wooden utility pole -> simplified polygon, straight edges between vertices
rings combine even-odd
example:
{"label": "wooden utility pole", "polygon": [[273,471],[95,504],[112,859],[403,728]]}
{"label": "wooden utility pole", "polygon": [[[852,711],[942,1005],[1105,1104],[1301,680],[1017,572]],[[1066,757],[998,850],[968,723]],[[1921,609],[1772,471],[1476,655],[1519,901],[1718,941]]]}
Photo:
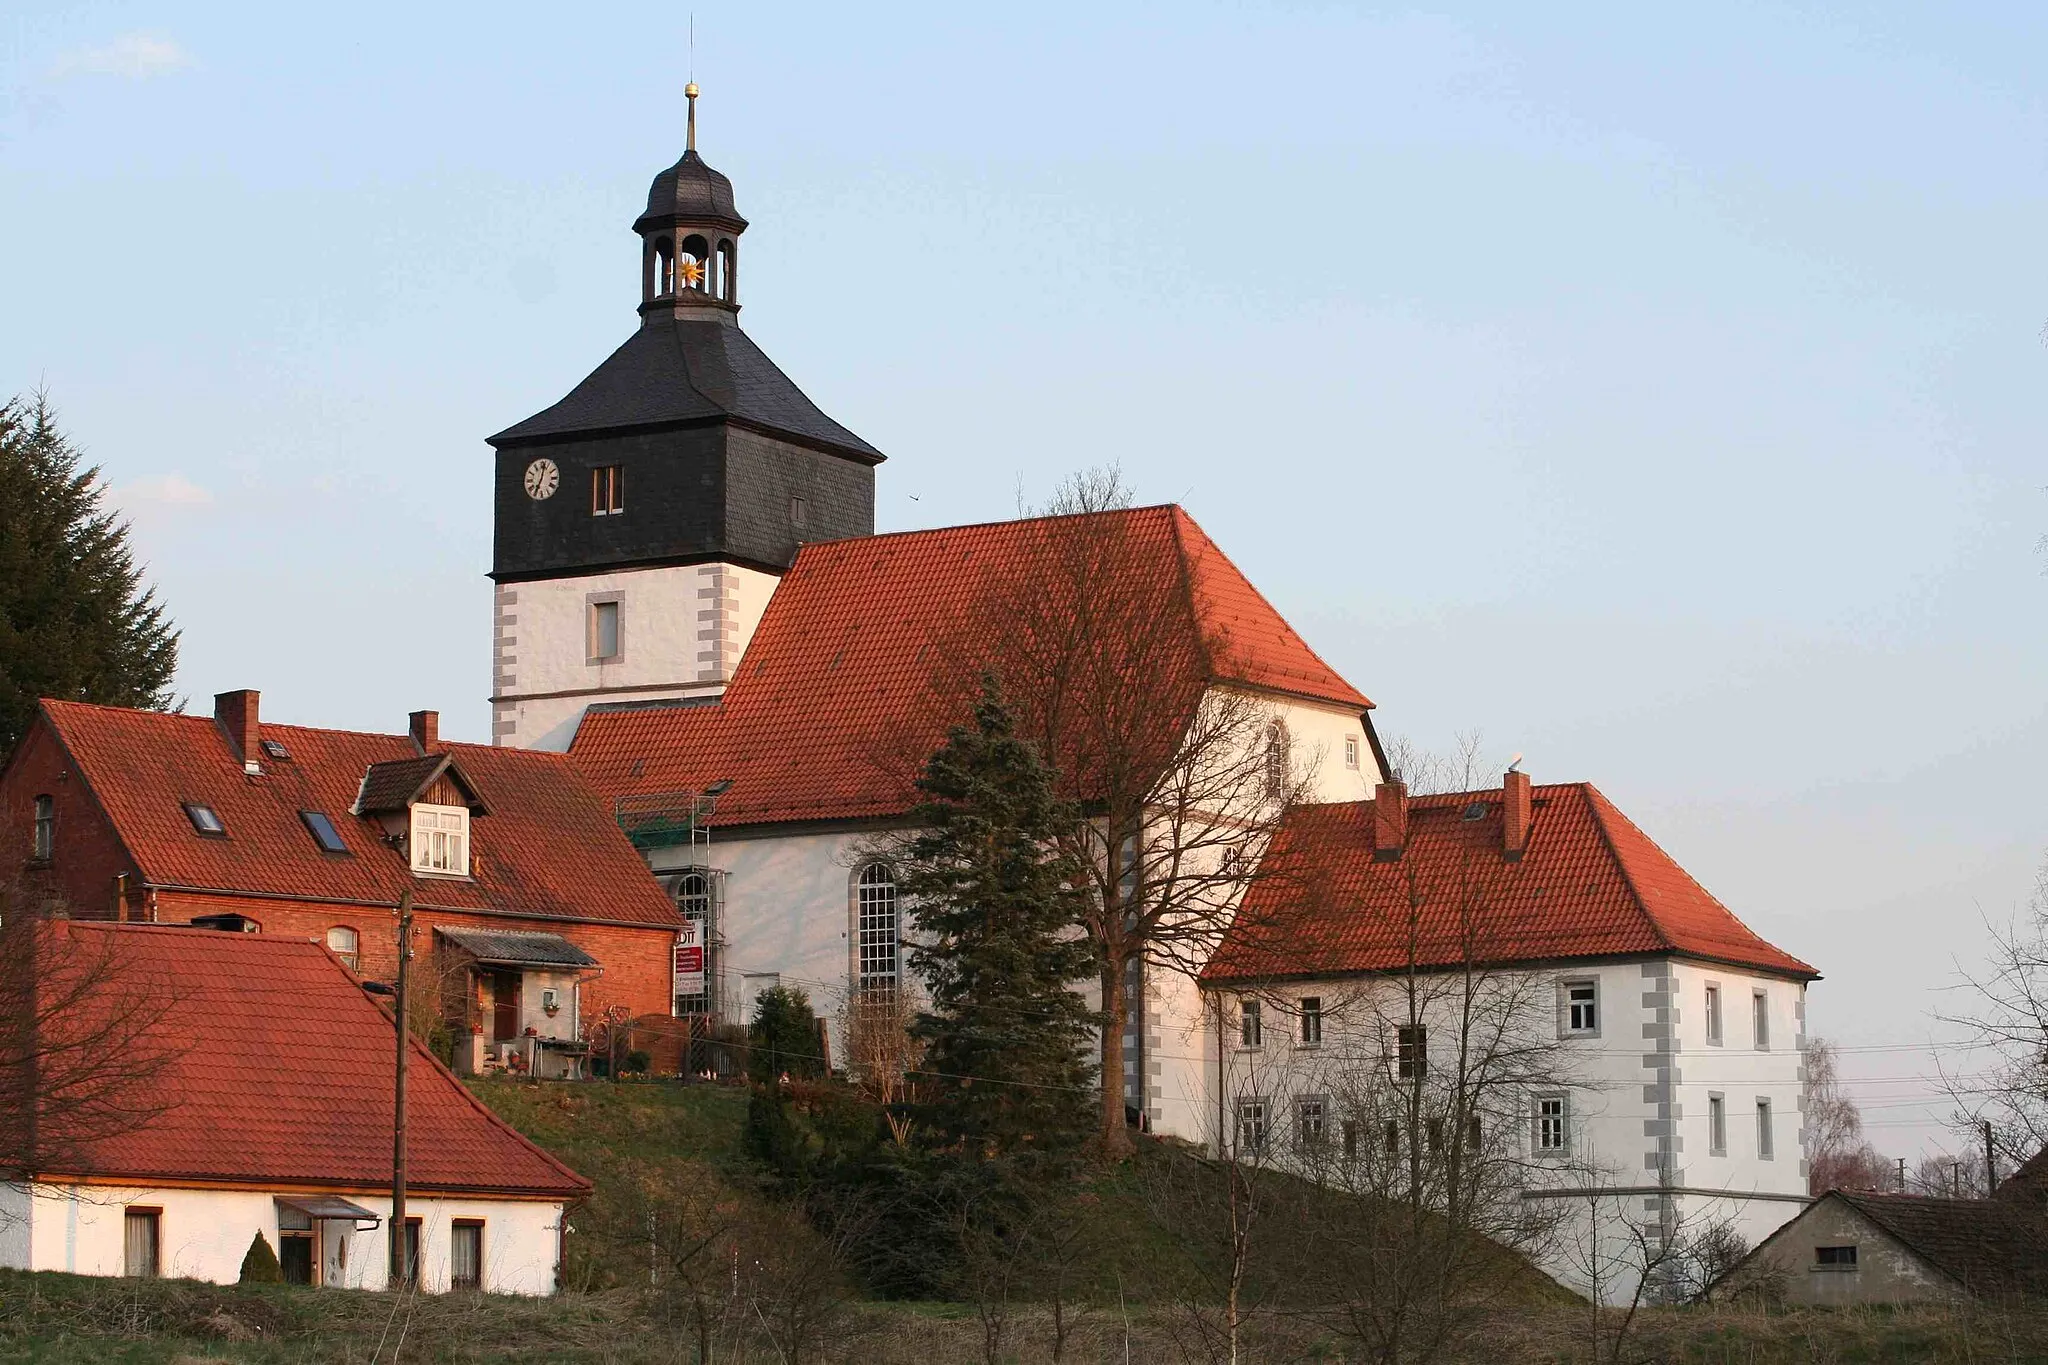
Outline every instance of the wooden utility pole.
{"label": "wooden utility pole", "polygon": [[391,1212],[389,1222],[389,1288],[400,1289],[410,1284],[406,1243],[406,1144],[407,1082],[409,1051],[407,1007],[411,956],[412,893],[409,888],[402,893],[397,909],[397,965],[394,1011],[396,1041],[394,1071],[394,1111]]}
{"label": "wooden utility pole", "polygon": [[1996,1185],[1994,1132],[1992,1122],[1984,1119],[1981,1124],[1986,1166],[1984,1197],[1989,1199]]}

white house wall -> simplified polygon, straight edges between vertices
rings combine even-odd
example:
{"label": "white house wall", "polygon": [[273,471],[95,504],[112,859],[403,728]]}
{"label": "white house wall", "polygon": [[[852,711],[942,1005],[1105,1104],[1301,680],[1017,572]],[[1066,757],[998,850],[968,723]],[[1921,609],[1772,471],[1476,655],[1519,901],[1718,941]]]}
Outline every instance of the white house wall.
{"label": "white house wall", "polygon": [[[159,1260],[163,1277],[234,1283],[255,1234],[260,1230],[275,1252],[280,1241],[276,1192],[36,1184],[30,1198],[13,1185],[12,1202],[28,1205],[24,1237],[0,1232],[0,1266],[117,1277],[125,1271],[125,1210],[132,1205],[160,1209]],[[449,1289],[451,1221],[478,1218],[484,1222],[483,1283],[488,1292],[545,1295],[555,1292],[562,1206],[554,1202],[409,1197],[407,1215],[421,1220],[421,1285],[429,1293]],[[350,1224],[323,1221],[322,1281],[333,1287],[380,1289],[387,1285],[388,1234],[384,1225],[358,1233]],[[383,1218],[390,1209],[390,1198],[353,1194],[346,1197]]]}
{"label": "white house wall", "polygon": [[[499,585],[494,593],[493,743],[558,751],[567,750],[584,710],[593,703],[716,695],[727,685],[779,579],[771,574],[722,563],[647,568]],[[591,662],[588,636],[592,603],[607,600],[619,602],[620,654],[613,661]]]}

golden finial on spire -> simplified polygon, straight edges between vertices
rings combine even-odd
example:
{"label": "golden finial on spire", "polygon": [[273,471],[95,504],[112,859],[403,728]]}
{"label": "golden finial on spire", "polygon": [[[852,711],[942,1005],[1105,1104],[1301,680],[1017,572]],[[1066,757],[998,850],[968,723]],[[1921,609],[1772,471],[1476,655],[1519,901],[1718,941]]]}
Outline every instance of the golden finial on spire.
{"label": "golden finial on spire", "polygon": [[684,93],[688,102],[688,117],[686,150],[694,152],[696,148],[696,103],[699,93],[699,87],[692,81],[686,84]]}

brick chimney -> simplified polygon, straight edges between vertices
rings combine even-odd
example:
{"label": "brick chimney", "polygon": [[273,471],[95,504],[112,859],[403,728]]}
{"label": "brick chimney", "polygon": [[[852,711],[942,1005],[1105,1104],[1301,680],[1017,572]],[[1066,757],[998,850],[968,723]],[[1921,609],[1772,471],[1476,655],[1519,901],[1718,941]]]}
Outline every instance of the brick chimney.
{"label": "brick chimney", "polygon": [[438,712],[433,710],[420,710],[409,713],[409,732],[413,741],[422,754],[432,752],[438,746]]}
{"label": "brick chimney", "polygon": [[1503,777],[1503,842],[1505,859],[1511,862],[1519,860],[1526,849],[1531,821],[1531,784],[1528,774],[1511,768]]}
{"label": "brick chimney", "polygon": [[1408,795],[1405,781],[1377,783],[1373,802],[1374,824],[1374,857],[1376,861],[1397,861],[1405,848],[1408,825]]}
{"label": "brick chimney", "polygon": [[252,774],[261,773],[260,750],[259,691],[243,689],[215,694],[214,717],[242,762],[245,772]]}

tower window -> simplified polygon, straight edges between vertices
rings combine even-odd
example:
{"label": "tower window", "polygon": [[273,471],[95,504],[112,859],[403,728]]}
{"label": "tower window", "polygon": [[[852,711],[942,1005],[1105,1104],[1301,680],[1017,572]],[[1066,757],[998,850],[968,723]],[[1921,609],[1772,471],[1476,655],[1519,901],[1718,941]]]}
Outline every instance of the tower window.
{"label": "tower window", "polygon": [[621,655],[621,624],[620,617],[621,603],[616,600],[592,602],[589,626],[588,652],[590,662],[616,661]]}
{"label": "tower window", "polygon": [[655,298],[672,295],[674,291],[674,255],[672,243],[666,238],[659,238],[654,245],[654,263],[652,293]]}
{"label": "tower window", "polygon": [[709,244],[703,236],[693,235],[683,240],[677,272],[681,288],[706,291],[709,266]]}
{"label": "tower window", "polygon": [[808,509],[806,499],[800,496],[792,496],[789,505],[789,517],[791,526],[800,531],[806,529],[808,524]]}
{"label": "tower window", "polygon": [[32,860],[39,863],[47,863],[53,858],[55,814],[54,799],[51,795],[39,795],[34,798],[33,807],[34,812]]}
{"label": "tower window", "polygon": [[724,301],[731,302],[735,300],[735,245],[729,240],[721,240],[717,250],[717,275],[718,297]]}
{"label": "tower window", "polygon": [[592,468],[592,515],[597,516],[617,514],[623,512],[623,468],[619,464]]}

